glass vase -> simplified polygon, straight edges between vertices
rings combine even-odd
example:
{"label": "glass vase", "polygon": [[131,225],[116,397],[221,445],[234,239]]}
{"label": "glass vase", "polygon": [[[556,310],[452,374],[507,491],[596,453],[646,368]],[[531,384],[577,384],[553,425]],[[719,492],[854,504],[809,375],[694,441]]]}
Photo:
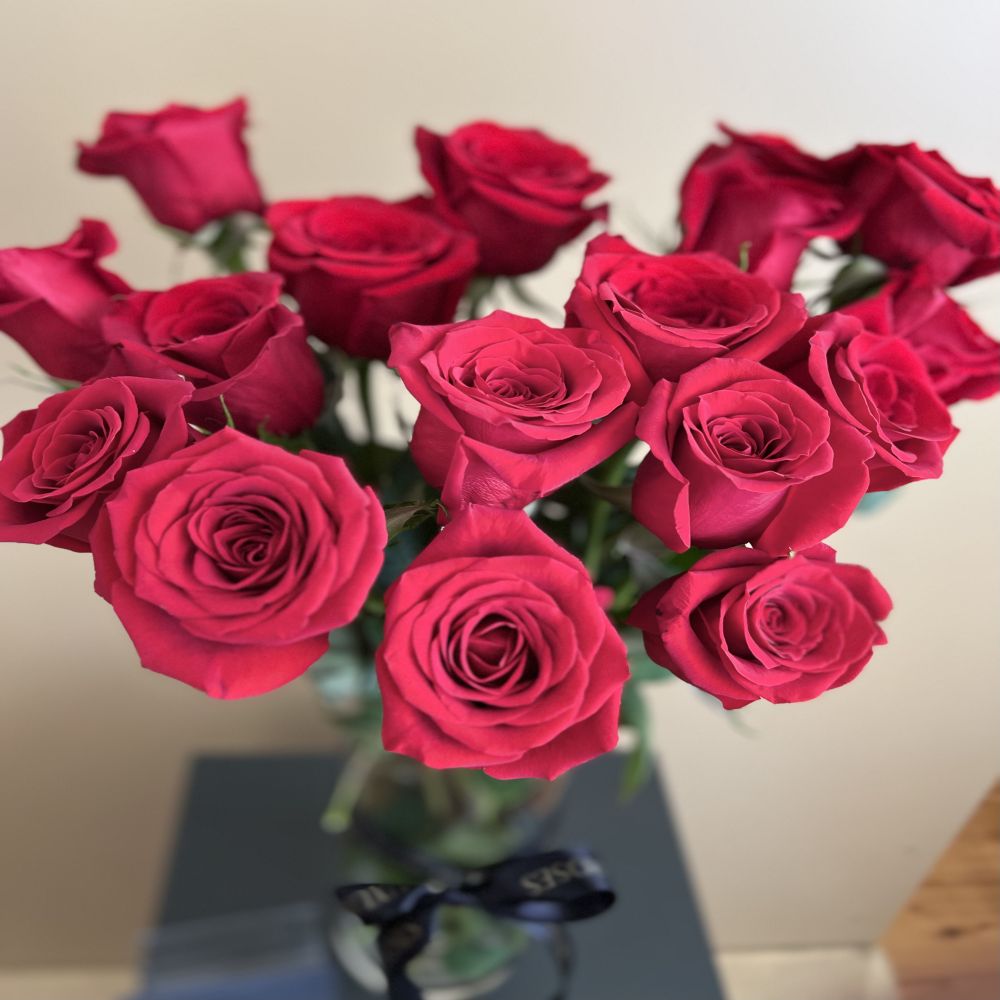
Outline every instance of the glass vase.
{"label": "glass vase", "polygon": [[[337,835],[338,883],[418,883],[457,884],[465,871],[489,865],[521,852],[537,849],[556,815],[565,790],[565,781],[499,781],[473,770],[437,771],[410,759],[382,751],[370,742],[360,743],[346,763],[323,824]],[[428,945],[408,966],[408,974],[427,1000],[467,1000],[495,990],[510,974],[531,939],[524,928],[514,922],[493,916],[477,908],[441,906],[437,911],[434,932]],[[366,926],[347,910],[336,910],[330,922],[331,947],[341,966],[363,987],[379,996],[386,986],[376,946],[377,928]]]}

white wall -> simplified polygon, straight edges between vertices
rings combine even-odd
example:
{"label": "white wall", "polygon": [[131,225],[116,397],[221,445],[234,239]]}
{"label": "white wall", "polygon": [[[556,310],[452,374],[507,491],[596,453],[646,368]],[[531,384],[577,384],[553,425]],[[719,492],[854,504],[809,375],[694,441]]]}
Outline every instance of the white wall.
{"label": "white wall", "polygon": [[[838,3],[629,0],[428,0],[347,2],[254,0],[0,0],[3,28],[0,64],[0,246],[62,240],[82,213],[108,219],[124,243],[113,265],[135,283],[157,286],[194,272],[149,225],[125,184],[73,174],[73,138],[92,138],[106,108],[151,109],[171,99],[211,104],[243,91],[252,99],[256,164],[271,198],[357,191],[404,196],[419,184],[409,135],[417,122],[444,129],[478,116],[539,125],[579,144],[616,178],[611,194],[622,229],[668,227],[684,163],[711,137],[713,121],[788,134],[816,152],[833,152],[863,138],[938,146],[965,172],[1000,176],[1000,139],[991,102],[1000,89],[996,54],[1000,9],[992,0],[947,5],[913,0],[842,0]],[[721,946],[829,944],[872,940],[996,773],[999,627],[1000,485],[996,441],[1000,400],[956,410],[963,433],[948,456],[946,479],[909,488],[883,511],[849,526],[837,541],[843,557],[869,564],[896,598],[888,646],[855,684],[808,706],[746,709],[739,717],[750,736],[681,684],[663,687],[657,707],[660,748],[713,933]],[[10,546],[0,549],[0,962],[115,959],[147,911],[186,754],[209,747],[320,746],[328,738],[301,685],[251,703],[221,706],[139,669],[111,611],[91,594],[86,559],[51,550]],[[0,345],[0,419],[38,401],[5,374],[23,355],[6,341]],[[574,247],[536,287],[560,303],[579,262]],[[1000,333],[1000,281],[967,290],[981,317]]]}

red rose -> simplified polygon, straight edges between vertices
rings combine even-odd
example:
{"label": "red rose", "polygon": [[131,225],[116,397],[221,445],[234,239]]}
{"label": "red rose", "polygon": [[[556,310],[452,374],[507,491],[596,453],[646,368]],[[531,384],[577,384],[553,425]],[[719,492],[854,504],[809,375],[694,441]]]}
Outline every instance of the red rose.
{"label": "red rose", "polygon": [[104,337],[120,351],[111,364],[130,373],[187,379],[197,388],[188,411],[193,421],[214,430],[226,423],[221,396],[237,427],[254,434],[262,424],[275,434],[291,435],[315,423],[323,407],[323,376],[308,342],[301,318],[280,303],[281,279],[271,274],[251,273],[189,282],[162,292],[135,292],[114,305],[102,322]]}
{"label": "red rose", "polygon": [[680,219],[684,233],[680,249],[690,251],[713,251],[736,263],[743,243],[749,244],[749,269],[780,288],[789,288],[801,254],[810,241],[819,236],[846,237],[854,230],[858,216],[848,204],[846,193],[825,161],[801,151],[782,137],[760,134],[745,135],[723,127],[731,143],[706,147],[691,166],[682,184]]}
{"label": "red rose", "polygon": [[237,698],[265,693],[298,677],[328,649],[328,633],[357,616],[381,566],[387,532],[383,512],[371,490],[358,486],[341,458],[305,451],[295,455],[227,428],[161,461],[130,473],[120,491],[105,507],[91,536],[96,570],[95,588],[114,608],[136,646],[143,666],[201,689],[215,698]]}
{"label": "red rose", "polygon": [[394,322],[440,323],[450,321],[475,267],[477,256],[474,238],[454,229],[414,203],[394,204],[367,197],[337,197],[324,200],[285,201],[272,205],[266,217],[275,235],[269,252],[269,266],[285,277],[287,288],[297,300],[310,333],[354,356],[385,359],[389,352],[388,331]]}
{"label": "red rose", "polygon": [[[393,330],[389,365],[397,370],[409,391],[422,404],[410,446],[415,461],[428,482],[443,489],[443,502],[449,508],[466,502],[519,508],[567,483],[607,458],[633,438],[638,405],[625,401],[632,397],[644,398],[649,383],[630,357],[628,346],[614,333],[575,328],[554,329],[537,320],[498,311],[485,318],[436,327],[399,324]],[[631,369],[636,381],[632,384],[626,370]]]}
{"label": "red rose", "polygon": [[105,501],[121,486],[128,471],[162,459],[187,445],[192,435],[182,408],[193,392],[188,384],[140,378],[106,378],[51,396],[36,409],[23,411],[3,428],[4,452],[0,465],[0,541],[45,543],[76,551],[90,551],[89,534]]}
{"label": "red rose", "polygon": [[718,355],[760,360],[787,341],[805,323],[806,311],[801,296],[780,292],[759,276],[746,274],[729,262],[711,253],[654,255],[640,252],[618,236],[600,235],[589,243],[581,274],[566,305],[567,324],[616,332],[632,344],[650,378],[674,379],[702,362]]}
{"label": "red rose", "polygon": [[261,213],[264,199],[251,169],[242,136],[246,121],[246,102],[242,98],[212,110],[172,104],[152,114],[112,112],[105,117],[100,138],[91,145],[79,143],[78,168],[85,172],[100,175],[122,176],[129,181],[156,220],[181,230],[194,232],[213,220],[241,211]]}
{"label": "red rose", "polygon": [[857,317],[868,330],[901,337],[910,345],[926,367],[935,391],[949,405],[964,399],[984,399],[1000,392],[1000,344],[985,333],[959,304],[919,272],[911,278],[896,274],[876,295],[838,310]]}
{"label": "red rose", "polygon": [[545,265],[559,247],[573,239],[593,222],[606,219],[607,205],[584,206],[585,198],[608,182],[608,176],[592,170],[586,157],[572,146],[556,142],[538,130],[509,128],[485,120],[462,126],[445,137],[419,127],[415,134],[422,172],[433,190],[439,210],[455,218],[474,232],[479,242],[479,272],[490,275],[516,275],[536,271]]}
{"label": "red rose", "polygon": [[114,295],[128,292],[128,285],[115,275],[100,267],[96,261],[114,251],[117,243],[109,227],[102,222],[84,219],[78,228],[64,243],[41,248],[13,248],[0,250],[0,328],[20,344],[44,371],[58,378],[83,381],[97,374],[105,363],[108,351],[99,332],[97,320]]}
{"label": "red rose", "polygon": [[838,419],[785,376],[754,362],[717,358],[682,376],[677,383],[657,382],[638,420],[637,433],[652,449],[638,469],[633,492],[633,515],[673,550],[684,551],[691,545],[713,549],[748,542],[767,552],[778,554],[812,545],[844,525],[868,487],[867,460],[873,451],[863,435]]}
{"label": "red rose", "polygon": [[868,332],[856,317],[835,313],[811,319],[806,327],[813,331],[809,344],[808,377],[804,384],[814,387],[833,414],[867,437],[875,451],[868,461],[871,491],[889,490],[916,479],[938,478],[942,473],[943,456],[957,433],[945,405],[935,391],[923,363],[912,348],[900,337],[888,337]]}
{"label": "red rose", "polygon": [[891,612],[891,598],[865,567],[836,563],[834,550],[822,544],[790,557],[775,558],[742,546],[708,554],[683,574],[663,582],[640,599],[629,620],[643,631],[648,656],[681,678],[718,698],[727,709],[740,708],[761,698],[775,704],[810,700],[855,678],[871,658],[873,647],[887,641],[878,623]]}
{"label": "red rose", "polygon": [[616,746],[622,689],[629,675],[624,644],[598,603],[585,567],[537,528],[523,512],[472,507],[459,512],[386,593],[385,637],[375,656],[384,709],[383,742],[387,750],[409,755],[434,768],[475,767],[496,778],[551,778]]}
{"label": "red rose", "polygon": [[936,284],[955,284],[1000,270],[1000,194],[989,179],[963,176],[936,151],[924,151],[912,143],[904,146],[862,145],[832,161],[850,186],[854,206],[863,215],[856,232],[862,251],[895,267],[922,265]]}

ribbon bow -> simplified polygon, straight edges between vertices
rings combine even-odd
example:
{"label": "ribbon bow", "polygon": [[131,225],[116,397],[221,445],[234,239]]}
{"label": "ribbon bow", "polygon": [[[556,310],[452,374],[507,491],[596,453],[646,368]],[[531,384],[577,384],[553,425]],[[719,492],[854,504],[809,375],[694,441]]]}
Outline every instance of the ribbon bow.
{"label": "ribbon bow", "polygon": [[[390,1000],[420,1000],[421,993],[406,974],[406,965],[424,949],[433,934],[435,912],[440,905],[475,906],[499,917],[535,923],[555,925],[596,916],[611,907],[616,897],[600,863],[585,849],[554,851],[510,858],[495,865],[465,873],[459,885],[451,887],[438,883],[410,885],[373,883],[342,886],[335,891],[344,906],[367,924],[380,927],[377,945],[387,979]],[[554,952],[560,973],[560,987],[556,998],[563,997],[570,966],[568,943],[563,936]]]}

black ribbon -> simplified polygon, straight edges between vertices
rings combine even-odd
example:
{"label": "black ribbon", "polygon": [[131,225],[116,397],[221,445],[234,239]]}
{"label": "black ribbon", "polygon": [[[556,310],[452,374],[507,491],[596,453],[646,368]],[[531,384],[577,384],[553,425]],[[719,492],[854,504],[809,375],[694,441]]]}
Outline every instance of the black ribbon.
{"label": "black ribbon", "polygon": [[335,891],[342,905],[370,925],[380,927],[376,945],[387,977],[390,1000],[421,1000],[421,993],[406,974],[406,965],[421,952],[433,936],[435,913],[439,905],[475,906],[501,918],[551,926],[551,942],[561,981],[555,1000],[564,997],[572,963],[569,940],[562,923],[594,917],[612,906],[616,896],[599,861],[586,849],[570,849],[513,857],[489,867],[468,871],[457,886],[429,883],[410,885],[372,883],[343,886]]}

